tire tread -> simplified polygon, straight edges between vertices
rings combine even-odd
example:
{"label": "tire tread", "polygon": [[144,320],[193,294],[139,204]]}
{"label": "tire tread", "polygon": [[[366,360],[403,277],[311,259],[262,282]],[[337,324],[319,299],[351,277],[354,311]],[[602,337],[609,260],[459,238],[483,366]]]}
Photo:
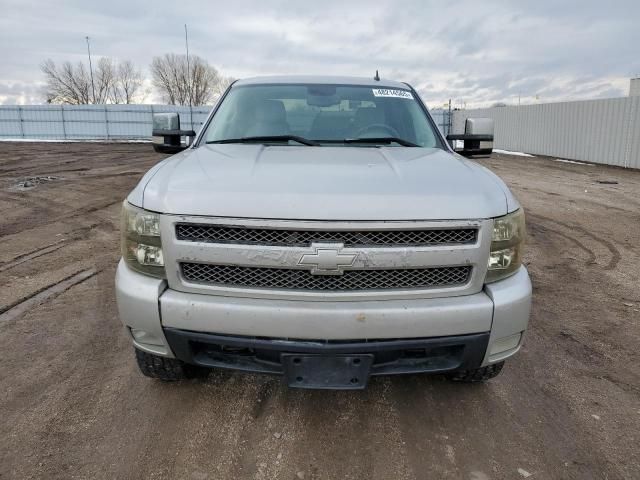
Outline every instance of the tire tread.
{"label": "tire tread", "polygon": [[168,358],[155,355],[136,349],[135,352],[137,364],[142,374],[148,377],[158,379],[162,381],[170,382],[183,380],[191,378],[202,378],[208,373],[205,369],[186,364],[180,360],[172,358]]}
{"label": "tire tread", "polygon": [[500,374],[504,366],[504,361],[501,362],[474,369],[456,371],[448,376],[449,379],[457,382],[476,383],[488,381]]}

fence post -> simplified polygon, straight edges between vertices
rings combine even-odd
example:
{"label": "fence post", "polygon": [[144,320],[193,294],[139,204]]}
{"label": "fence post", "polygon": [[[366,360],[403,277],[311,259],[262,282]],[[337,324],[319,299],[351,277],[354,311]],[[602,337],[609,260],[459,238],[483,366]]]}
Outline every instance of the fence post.
{"label": "fence post", "polygon": [[21,137],[24,138],[25,138],[25,134],[24,130],[23,121],[22,108],[19,104],[18,106],[18,113],[20,124],[20,129]]}
{"label": "fence post", "polygon": [[[623,123],[626,127],[627,134],[625,140],[624,163],[624,167],[627,168],[631,167],[631,161],[632,145],[634,140],[635,124],[640,115],[640,97],[634,96],[628,97],[629,105],[627,118],[624,119]],[[638,168],[638,165],[633,165],[634,168]]]}
{"label": "fence post", "polygon": [[447,131],[447,135],[451,134],[452,124],[452,114],[451,103],[451,99],[449,99],[448,106],[448,118]]}
{"label": "fence post", "polygon": [[106,139],[108,140],[110,139],[109,126],[108,113],[107,106],[105,103],[104,108],[105,119]]}
{"label": "fence post", "polygon": [[65,121],[64,110],[64,104],[62,104],[60,105],[61,111],[62,125],[63,133],[63,137],[66,141],[67,138]]}

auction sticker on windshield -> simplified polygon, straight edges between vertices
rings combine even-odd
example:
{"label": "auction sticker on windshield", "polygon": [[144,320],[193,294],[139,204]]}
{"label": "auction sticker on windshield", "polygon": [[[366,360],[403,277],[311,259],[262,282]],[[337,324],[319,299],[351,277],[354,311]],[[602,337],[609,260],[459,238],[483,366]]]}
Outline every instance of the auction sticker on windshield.
{"label": "auction sticker on windshield", "polygon": [[374,97],[392,97],[397,98],[414,99],[411,93],[407,91],[403,90],[389,89],[372,89]]}

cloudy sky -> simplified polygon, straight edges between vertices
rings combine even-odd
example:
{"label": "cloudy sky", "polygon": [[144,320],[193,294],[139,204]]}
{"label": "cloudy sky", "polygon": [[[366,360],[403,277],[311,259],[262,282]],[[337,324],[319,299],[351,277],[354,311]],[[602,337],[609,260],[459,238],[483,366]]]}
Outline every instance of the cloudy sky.
{"label": "cloudy sky", "polygon": [[[524,103],[620,96],[627,95],[629,78],[640,74],[640,1],[541,0],[531,1],[422,1],[416,0],[374,1],[341,0],[301,1],[182,1],[66,0],[62,2],[23,0],[0,0],[0,103],[43,103],[43,77],[38,67],[44,59],[86,61],[85,35],[91,36],[92,55],[132,60],[146,72],[153,55],[184,52],[184,22],[189,26],[191,52],[205,58],[224,74],[236,77],[288,73],[338,74],[371,76],[377,68],[383,77],[412,82],[430,107],[440,106],[450,98],[455,105],[488,106],[495,102]],[[152,92],[146,100],[153,101],[159,98]]]}

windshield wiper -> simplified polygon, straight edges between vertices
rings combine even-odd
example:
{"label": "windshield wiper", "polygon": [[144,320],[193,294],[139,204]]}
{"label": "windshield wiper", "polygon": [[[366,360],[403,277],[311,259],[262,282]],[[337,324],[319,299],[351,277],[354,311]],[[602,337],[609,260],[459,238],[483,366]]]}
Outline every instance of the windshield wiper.
{"label": "windshield wiper", "polygon": [[322,145],[318,142],[294,135],[276,135],[272,136],[254,136],[208,141],[205,143],[210,144],[218,144],[241,143],[269,142],[288,141],[294,141],[301,144],[309,146],[318,146]]}
{"label": "windshield wiper", "polygon": [[419,145],[404,139],[395,137],[372,137],[368,138],[365,137],[361,138],[350,138],[342,140],[345,143],[370,143],[374,144],[379,143],[387,144],[394,143],[407,147],[419,147]]}

